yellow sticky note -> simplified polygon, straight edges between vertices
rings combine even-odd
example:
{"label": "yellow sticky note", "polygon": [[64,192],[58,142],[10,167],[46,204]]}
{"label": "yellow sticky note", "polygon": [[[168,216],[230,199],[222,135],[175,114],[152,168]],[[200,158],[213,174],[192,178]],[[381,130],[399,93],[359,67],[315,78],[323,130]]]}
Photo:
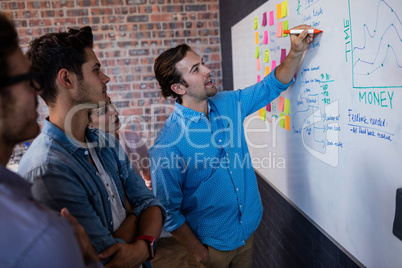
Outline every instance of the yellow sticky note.
{"label": "yellow sticky note", "polygon": [[281,19],[282,15],[281,7],[281,3],[277,4],[277,18],[278,20]]}
{"label": "yellow sticky note", "polygon": [[269,60],[269,51],[267,48],[265,51],[264,59],[264,63],[267,63]]}
{"label": "yellow sticky note", "polygon": [[284,113],[289,115],[290,113],[290,101],[289,99],[285,99],[284,102]]}
{"label": "yellow sticky note", "polygon": [[[285,31],[283,30],[288,30],[288,20],[284,21],[283,22],[283,26],[282,30]],[[286,37],[288,35],[283,33],[282,36],[282,37]]]}
{"label": "yellow sticky note", "polygon": [[285,115],[282,113],[280,113],[279,123],[280,127],[285,128]]}
{"label": "yellow sticky note", "polygon": [[268,66],[265,67],[265,72],[264,77],[268,75],[270,72],[270,67]]}
{"label": "yellow sticky note", "polygon": [[282,2],[281,11],[281,16],[282,18],[287,16],[287,0]]}
{"label": "yellow sticky note", "polygon": [[285,115],[285,129],[289,131],[290,131],[290,117],[287,115]]}
{"label": "yellow sticky note", "polygon": [[254,22],[254,30],[257,30],[258,28],[258,17],[255,17]]}
{"label": "yellow sticky note", "polygon": [[259,36],[258,32],[255,32],[255,44],[258,45],[259,43]]}
{"label": "yellow sticky note", "polygon": [[260,60],[258,57],[257,62],[257,71],[260,71]]}
{"label": "yellow sticky note", "polygon": [[259,118],[263,121],[267,120],[266,119],[266,112],[265,108],[261,108],[259,111]]}
{"label": "yellow sticky note", "polygon": [[278,21],[277,31],[277,35],[275,36],[279,37],[282,37],[283,31],[282,29],[283,27],[282,21],[281,21],[279,23]]}
{"label": "yellow sticky note", "polygon": [[255,53],[255,58],[257,58],[258,60],[259,56],[259,48],[257,45]]}

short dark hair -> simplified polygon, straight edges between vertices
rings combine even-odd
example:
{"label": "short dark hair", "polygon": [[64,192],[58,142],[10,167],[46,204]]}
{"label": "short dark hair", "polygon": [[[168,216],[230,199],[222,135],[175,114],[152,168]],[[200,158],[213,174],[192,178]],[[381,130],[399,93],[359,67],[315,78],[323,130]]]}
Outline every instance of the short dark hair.
{"label": "short dark hair", "polygon": [[85,48],[93,48],[93,36],[91,27],[87,26],[78,30],[76,29],[69,29],[68,32],[52,33],[46,34],[34,40],[30,44],[30,48],[27,54],[28,58],[32,64],[32,68],[43,73],[42,81],[39,81],[42,86],[42,91],[41,96],[48,106],[52,106],[55,102],[58,94],[55,82],[59,70],[64,68],[76,74],[79,80],[83,80],[82,67],[86,60],[85,53]]}
{"label": "short dark hair", "polygon": [[[0,71],[0,81],[5,81],[9,75],[10,69],[9,71],[8,57],[12,54],[19,48],[18,43],[18,36],[15,28],[11,21],[6,17],[4,13],[0,13]],[[0,88],[1,90],[4,86],[0,84]]]}
{"label": "short dark hair", "polygon": [[155,76],[161,88],[161,93],[165,98],[169,97],[178,98],[180,102],[180,95],[176,94],[171,88],[171,84],[180,83],[187,87],[187,83],[182,79],[182,74],[177,70],[176,65],[179,62],[184,58],[187,52],[191,50],[190,46],[186,44],[182,44],[172,48],[168,49],[159,55],[156,59],[154,65],[154,70]]}

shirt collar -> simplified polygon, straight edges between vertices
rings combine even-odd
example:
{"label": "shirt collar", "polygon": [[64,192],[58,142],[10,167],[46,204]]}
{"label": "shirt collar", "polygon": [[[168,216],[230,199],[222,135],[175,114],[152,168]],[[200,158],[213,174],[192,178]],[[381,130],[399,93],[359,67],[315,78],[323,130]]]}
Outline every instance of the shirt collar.
{"label": "shirt collar", "polygon": [[[79,149],[86,149],[85,147],[81,145],[78,141],[69,136],[55,125],[49,121],[47,117],[44,121],[42,132],[43,133],[56,140],[60,143],[72,154]],[[94,129],[90,129],[87,127],[86,129],[85,136],[88,141],[93,142],[97,144],[99,143],[99,137],[94,132],[98,131]]]}
{"label": "shirt collar", "polygon": [[[204,114],[186,107],[182,105],[176,100],[175,105],[175,112],[180,116],[192,121],[196,123],[198,123],[201,118],[202,115],[206,116]],[[208,105],[208,111],[209,115],[212,109],[213,109],[211,103],[209,99],[207,99]]]}

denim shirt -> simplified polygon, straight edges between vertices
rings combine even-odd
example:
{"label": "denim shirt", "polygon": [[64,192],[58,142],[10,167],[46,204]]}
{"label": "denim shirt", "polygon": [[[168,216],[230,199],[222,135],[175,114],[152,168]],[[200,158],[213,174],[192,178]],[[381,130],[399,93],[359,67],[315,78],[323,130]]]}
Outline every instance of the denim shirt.
{"label": "denim shirt", "polygon": [[259,83],[241,90],[220,92],[207,100],[209,108],[208,116],[183,106],[176,102],[174,111],[165,123],[158,135],[154,145],[149,151],[151,167],[151,176],[154,193],[166,208],[168,216],[164,227],[167,232],[174,231],[186,222],[201,242],[220,250],[232,250],[244,245],[246,241],[257,228],[261,219],[263,211],[255,174],[246,142],[243,124],[245,118],[278,97],[281,91],[285,90],[290,84],[286,85],[281,84],[276,78],[273,71]]}
{"label": "denim shirt", "polygon": [[[123,239],[113,238],[113,218],[108,193],[103,184],[96,169],[89,161],[89,150],[84,147],[46,119],[43,126],[41,134],[37,137],[22,158],[19,167],[19,173],[32,184],[32,194],[38,200],[54,210],[59,211],[64,207],[68,208],[70,212],[86,230],[97,253],[102,251],[116,243],[124,243]],[[152,206],[159,206],[165,219],[165,209],[146,186],[141,176],[136,174],[127,156],[115,137],[100,130],[87,128],[85,134],[86,139],[93,145],[105,169],[108,170],[116,185],[123,205],[125,206],[124,195],[122,184],[124,185],[125,192],[129,201],[134,208],[132,212],[139,218],[144,210]]]}

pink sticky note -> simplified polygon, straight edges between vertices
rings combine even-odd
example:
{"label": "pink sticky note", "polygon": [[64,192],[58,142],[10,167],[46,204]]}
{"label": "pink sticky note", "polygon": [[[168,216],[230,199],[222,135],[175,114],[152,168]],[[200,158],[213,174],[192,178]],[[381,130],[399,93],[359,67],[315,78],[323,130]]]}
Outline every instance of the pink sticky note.
{"label": "pink sticky note", "polygon": [[257,82],[260,82],[261,80],[260,75],[257,75]]}
{"label": "pink sticky note", "polygon": [[282,22],[283,21],[279,22],[278,21],[277,32],[276,36],[278,37],[282,37],[282,29],[283,27]]}
{"label": "pink sticky note", "polygon": [[268,44],[268,31],[264,31],[263,44]]}
{"label": "pink sticky note", "polygon": [[269,24],[271,27],[274,23],[274,11],[270,11],[269,20]]}
{"label": "pink sticky note", "polygon": [[271,103],[269,103],[266,107],[266,111],[271,112]]}
{"label": "pink sticky note", "polygon": [[257,70],[260,71],[260,60],[258,57],[257,62]]}
{"label": "pink sticky note", "polygon": [[280,112],[284,112],[284,97],[280,96],[279,99],[279,110]]}
{"label": "pink sticky note", "polygon": [[265,11],[263,14],[262,26],[266,26],[267,24],[267,15]]}
{"label": "pink sticky note", "polygon": [[280,62],[282,63],[283,61],[286,57],[286,49],[281,49],[281,58]]}
{"label": "pink sticky note", "polygon": [[276,60],[272,60],[272,65],[271,70],[273,71],[276,67]]}

